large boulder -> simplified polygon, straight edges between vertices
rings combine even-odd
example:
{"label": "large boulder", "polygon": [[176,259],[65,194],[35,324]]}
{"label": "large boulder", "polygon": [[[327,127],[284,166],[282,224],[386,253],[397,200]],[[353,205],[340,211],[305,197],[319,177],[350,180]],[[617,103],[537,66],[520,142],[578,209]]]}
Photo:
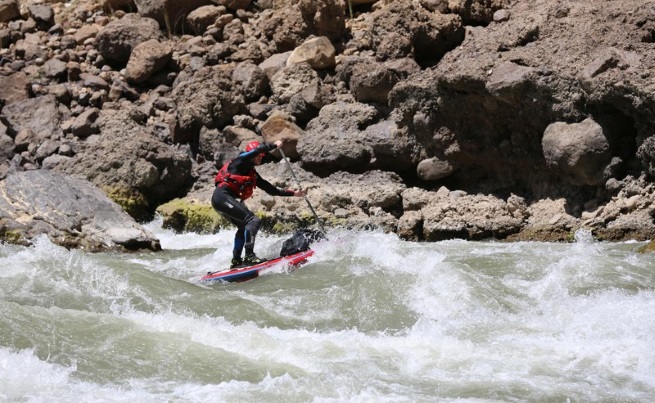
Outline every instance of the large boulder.
{"label": "large boulder", "polygon": [[26,74],[22,72],[17,72],[7,76],[0,75],[0,88],[3,88],[0,92],[0,105],[7,104],[18,101],[23,101],[29,97],[29,91],[30,83]]}
{"label": "large boulder", "polygon": [[379,60],[384,60],[407,57],[411,57],[423,65],[431,65],[440,60],[446,52],[458,46],[464,39],[464,29],[461,18],[455,14],[442,14],[438,12],[431,12],[409,0],[400,0],[391,2],[383,2],[371,15],[364,24],[358,35],[354,35],[348,46],[363,51],[373,51]]}
{"label": "large boulder", "polygon": [[523,223],[525,213],[520,209],[513,208],[510,204],[493,196],[481,195],[469,195],[461,191],[451,191],[445,187],[436,192],[430,192],[415,188],[409,188],[402,193],[404,212],[401,222],[402,236],[408,239],[417,239],[429,241],[437,241],[455,238],[474,240],[479,240],[487,238],[504,238],[519,231]]}
{"label": "large boulder", "polygon": [[108,198],[102,191],[88,182],[45,170],[11,173],[4,181],[0,182],[0,236],[4,242],[28,245],[38,236],[45,235],[55,244],[94,251],[115,250],[135,250],[140,249],[161,250],[160,242],[154,235],[138,224],[115,203]]}
{"label": "large boulder", "polygon": [[185,143],[195,141],[201,127],[221,129],[232,122],[234,116],[246,113],[245,95],[237,90],[242,87],[234,83],[233,79],[237,78],[239,84],[243,84],[239,74],[234,75],[235,65],[223,65],[219,66],[206,67],[199,71],[190,79],[183,82],[174,89],[172,96],[177,105],[173,132],[175,142]]}
{"label": "large boulder", "polygon": [[357,103],[352,104],[344,103],[337,103],[328,105],[321,109],[318,117],[309,122],[305,134],[298,144],[298,151],[301,156],[301,163],[304,169],[308,170],[320,176],[325,176],[338,171],[363,172],[370,163],[372,156],[372,150],[361,142],[360,127],[364,128],[374,123],[378,116],[378,112],[373,106]]}
{"label": "large boulder", "polygon": [[160,42],[154,39],[150,39],[135,46],[129,58],[126,68],[126,81],[133,83],[140,83],[146,80],[166,65],[171,58],[173,50],[172,44],[165,42]]}
{"label": "large boulder", "polygon": [[590,118],[578,123],[569,124],[561,122],[553,123],[546,128],[542,142],[544,157],[548,166],[562,175],[567,180],[574,184],[583,185],[597,185],[604,181],[603,174],[606,166],[610,163],[611,157],[609,143],[603,132],[602,127]]}
{"label": "large boulder", "polygon": [[29,17],[33,19],[36,23],[38,30],[46,31],[50,28],[55,24],[54,17],[54,12],[52,6],[45,4],[40,4],[28,3],[27,8]]}
{"label": "large boulder", "polygon": [[2,114],[8,124],[9,133],[15,135],[22,130],[27,129],[32,130],[40,139],[51,138],[59,138],[63,134],[60,126],[62,118],[58,103],[54,95],[47,95],[40,97],[27,99],[9,104],[2,110]]}
{"label": "large boulder", "polygon": [[308,123],[305,133],[299,141],[297,148],[303,168],[321,176],[326,176],[339,171],[347,171],[353,173],[360,173],[369,170],[376,169],[404,174],[410,171],[414,171],[419,159],[420,148],[415,139],[402,129],[392,120],[380,120],[379,110],[370,105],[359,103],[348,103],[338,102],[324,106],[317,117]]}
{"label": "large boulder", "polygon": [[293,96],[300,93],[308,88],[313,88],[318,89],[321,85],[321,81],[316,71],[312,69],[310,65],[306,63],[300,64],[292,64],[287,66],[277,72],[271,77],[270,84],[274,99],[280,104],[285,104],[289,102]]}
{"label": "large boulder", "polygon": [[272,12],[264,15],[259,28],[267,38],[273,42],[278,53],[292,50],[301,44],[311,35],[324,36],[331,40],[340,40],[346,31],[345,22],[345,8],[342,0],[276,0]]}
{"label": "large boulder", "polygon": [[434,157],[428,159],[422,160],[417,166],[417,172],[418,176],[421,180],[428,181],[432,181],[444,178],[448,176],[454,172],[454,168],[451,164],[446,161],[439,160],[438,158]]}
{"label": "large boulder", "polygon": [[5,22],[20,17],[20,12],[18,0],[0,0],[0,22]]}
{"label": "large boulder", "polygon": [[232,74],[232,79],[240,88],[247,101],[256,101],[263,95],[267,93],[269,81],[268,77],[262,69],[250,61],[248,61],[237,64]]}
{"label": "large boulder", "polygon": [[226,8],[221,6],[207,5],[198,8],[192,11],[186,18],[187,24],[192,32],[196,35],[203,35],[207,29],[212,26],[223,16],[229,15]]}
{"label": "large boulder", "polygon": [[151,219],[155,209],[158,205],[186,193],[193,183],[192,164],[188,150],[173,148],[162,141],[149,127],[145,126],[147,116],[136,107],[126,103],[120,110],[103,109],[97,121],[100,132],[81,143],[77,154],[69,161],[56,167],[56,170],[84,177],[99,187],[136,219],[141,220]]}
{"label": "large boulder", "polygon": [[164,36],[156,21],[150,18],[143,18],[136,14],[127,14],[122,18],[113,21],[101,29],[95,38],[95,45],[98,51],[108,62],[117,64],[123,66],[127,63],[134,48],[141,43],[151,39],[162,41]]}
{"label": "large boulder", "polygon": [[284,142],[282,150],[284,152],[285,156],[293,160],[297,159],[299,155],[296,148],[298,140],[302,137],[303,133],[302,129],[292,122],[286,114],[279,112],[274,112],[262,125],[260,130],[263,137],[266,142],[274,142],[278,140],[283,140]]}
{"label": "large boulder", "polygon": [[372,61],[363,61],[354,65],[351,70],[349,84],[351,92],[357,101],[366,103],[371,102],[380,103],[384,105],[388,104],[388,94],[399,79],[390,69],[386,68],[383,64]]}

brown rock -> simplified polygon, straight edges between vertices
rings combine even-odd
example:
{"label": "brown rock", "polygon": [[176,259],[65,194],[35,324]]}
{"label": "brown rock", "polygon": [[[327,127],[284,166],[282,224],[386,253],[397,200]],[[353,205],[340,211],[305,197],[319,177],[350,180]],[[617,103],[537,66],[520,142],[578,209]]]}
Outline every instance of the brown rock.
{"label": "brown rock", "polygon": [[292,51],[287,60],[287,65],[307,63],[314,69],[321,69],[332,68],[336,65],[335,58],[336,50],[328,38],[322,35],[321,37],[313,38],[305,42]]}
{"label": "brown rock", "polygon": [[20,17],[19,5],[17,0],[0,0],[0,22],[6,22],[14,19]]}
{"label": "brown rock", "polygon": [[417,171],[418,177],[422,180],[426,181],[430,181],[444,178],[452,174],[454,170],[453,166],[446,161],[442,161],[438,159],[433,157],[434,158],[427,159],[420,162],[417,167]]}
{"label": "brown rock", "polygon": [[163,35],[156,21],[149,18],[142,18],[135,14],[127,14],[125,17],[111,22],[106,26],[101,29],[95,38],[95,45],[99,53],[110,63],[124,64],[128,61],[133,49],[139,44],[151,39],[158,40],[163,40]]}
{"label": "brown rock", "polygon": [[260,68],[251,62],[245,62],[237,64],[232,74],[232,80],[240,86],[247,101],[253,101],[259,99],[266,91],[269,82],[268,78],[261,68]]}
{"label": "brown rock", "polygon": [[[200,7],[190,13],[186,18],[187,23],[193,33],[200,35],[204,34],[207,29],[220,19],[221,16],[225,15],[227,11],[225,7],[222,7],[211,5]],[[225,22],[224,26],[228,22]]]}
{"label": "brown rock", "polygon": [[60,137],[61,133],[61,129],[59,125],[61,120],[61,114],[56,99],[52,94],[35,98],[30,98],[7,105],[2,110],[4,118],[13,132],[17,133],[24,129],[30,129],[40,138]]}
{"label": "brown rock", "polygon": [[73,36],[74,39],[77,44],[82,44],[87,40],[96,36],[99,31],[99,27],[94,24],[92,25],[84,25],[77,30]]}
{"label": "brown rock", "polygon": [[145,81],[167,64],[171,57],[173,48],[170,43],[162,43],[154,39],[152,39],[141,43],[135,47],[131,55],[127,64],[125,77],[128,82],[135,83],[139,83]]}
{"label": "brown rock", "polygon": [[56,59],[50,59],[43,65],[43,71],[46,77],[57,80],[62,80],[67,78],[68,72],[66,67],[66,63],[60,60]]}
{"label": "brown rock", "polygon": [[27,8],[29,16],[35,21],[39,30],[46,31],[55,24],[54,17],[54,12],[51,6],[46,4],[38,4],[28,3]]}
{"label": "brown rock", "polygon": [[303,133],[302,129],[288,119],[290,118],[282,113],[277,112],[271,115],[262,126],[260,130],[263,137],[266,142],[274,142],[278,140],[283,140],[283,150],[286,156],[291,159],[295,159],[298,158],[298,153],[296,147],[298,140],[302,137]]}
{"label": "brown rock", "polygon": [[99,116],[99,110],[95,108],[92,108],[85,111],[76,117],[73,121],[71,125],[70,129],[73,135],[80,138],[85,138],[93,134],[99,133],[99,128],[96,122]]}
{"label": "brown rock", "polygon": [[18,72],[7,76],[0,75],[0,88],[3,88],[0,92],[0,103],[9,104],[15,102],[24,100],[29,97],[29,91],[30,84],[26,75],[22,72]]}
{"label": "brown rock", "polygon": [[82,86],[90,88],[96,90],[102,90],[109,91],[109,84],[105,80],[98,76],[91,74],[87,73],[83,73],[79,75],[82,82]]}
{"label": "brown rock", "polygon": [[287,61],[292,51],[287,52],[274,54],[263,61],[259,64],[260,69],[262,69],[270,79],[276,73],[287,65]]}
{"label": "brown rock", "polygon": [[553,123],[546,128],[542,141],[544,157],[548,166],[562,174],[564,178],[575,184],[590,185],[596,185],[604,182],[603,171],[611,159],[610,146],[601,126],[591,119],[587,119],[580,123],[568,124],[561,122]]}

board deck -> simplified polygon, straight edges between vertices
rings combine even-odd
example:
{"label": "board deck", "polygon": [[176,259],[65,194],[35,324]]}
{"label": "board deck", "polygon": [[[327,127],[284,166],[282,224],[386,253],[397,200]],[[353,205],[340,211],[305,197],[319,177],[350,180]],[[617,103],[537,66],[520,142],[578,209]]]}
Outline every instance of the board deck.
{"label": "board deck", "polygon": [[201,281],[210,282],[222,281],[223,282],[243,282],[258,277],[261,272],[281,264],[292,266],[298,266],[304,264],[310,256],[312,256],[314,252],[313,250],[308,250],[291,255],[275,258],[252,266],[209,272],[201,278]]}

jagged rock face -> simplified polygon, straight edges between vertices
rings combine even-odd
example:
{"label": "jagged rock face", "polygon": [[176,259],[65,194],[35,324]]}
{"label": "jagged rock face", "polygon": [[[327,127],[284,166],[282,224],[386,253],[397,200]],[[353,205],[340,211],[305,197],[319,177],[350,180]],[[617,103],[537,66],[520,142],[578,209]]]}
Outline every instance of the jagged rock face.
{"label": "jagged rock face", "polygon": [[149,219],[158,205],[167,200],[184,195],[191,186],[193,181],[190,161],[188,152],[169,147],[143,126],[145,115],[137,109],[128,108],[117,111],[105,110],[99,120],[99,133],[83,143],[75,156],[54,168],[59,171],[84,177],[116,198],[132,198],[132,200],[123,200],[126,209],[136,218],[143,220]]}
{"label": "jagged rock face", "polygon": [[100,189],[85,181],[68,177],[46,170],[37,170],[12,174],[0,183],[0,236],[3,241],[28,243],[41,234],[46,234],[53,243],[68,247],[75,247],[95,251],[112,250],[161,249],[160,243],[151,233],[140,226],[115,203],[110,200]]}
{"label": "jagged rock face", "polygon": [[236,86],[232,79],[234,66],[227,65],[225,66],[215,66],[202,69],[189,80],[185,81],[175,88],[172,95],[177,105],[176,115],[179,126],[184,130],[196,133],[201,127],[216,128],[223,128],[231,121],[233,116],[246,113],[244,94],[235,91]]}
{"label": "jagged rock face", "polygon": [[[653,87],[643,73],[643,65],[652,65],[652,54],[644,50],[651,45],[635,38],[644,37],[641,19],[648,20],[648,10],[639,2],[622,3],[608,0],[603,6],[588,4],[562,5],[558,3],[538,2],[521,3],[512,7],[509,20],[491,24],[486,28],[467,28],[466,40],[456,49],[448,53],[433,71],[427,71],[398,84],[390,95],[391,101],[410,131],[415,134],[429,155],[445,161],[458,169],[446,180],[453,187],[474,190],[500,190],[519,186],[537,193],[548,187],[559,188],[560,176],[548,167],[542,152],[542,137],[547,127],[555,122],[577,123],[590,116],[600,125],[608,144],[607,154],[602,159],[605,166],[613,159],[612,173],[619,177],[631,173],[638,176],[642,167],[635,154],[638,145],[653,133],[652,113],[653,97],[645,88]],[[574,180],[577,184],[602,185],[602,178]],[[536,5],[546,13],[534,13]],[[595,13],[598,18],[590,19],[588,13]]]}
{"label": "jagged rock face", "polygon": [[655,137],[650,137],[644,141],[640,147],[637,154],[639,156],[649,175],[655,177]]}
{"label": "jagged rock face", "polygon": [[[284,150],[301,176],[311,182],[311,196],[322,216],[353,228],[377,225],[410,239],[497,238],[565,240],[577,227],[588,226],[607,239],[648,236],[653,232],[652,179],[655,175],[655,85],[653,79],[655,28],[652,3],[639,0],[600,0],[592,2],[481,0],[318,0],[185,0],[79,0],[73,3],[35,2],[22,4],[9,0],[0,3],[0,179],[16,171],[44,168],[84,176],[110,194],[136,217],[146,217],[158,204],[191,192],[209,190],[216,170],[251,139],[287,139]],[[282,221],[304,208],[302,200],[287,199],[277,205],[265,196],[253,198],[253,209],[266,208]],[[277,184],[289,187],[288,175],[278,175]]]}
{"label": "jagged rock face", "polygon": [[301,44],[310,36],[325,36],[331,40],[336,41],[341,39],[345,32],[345,9],[343,0],[276,0],[270,13],[265,14],[261,21],[260,29],[268,39],[272,41],[278,53],[289,51]]}

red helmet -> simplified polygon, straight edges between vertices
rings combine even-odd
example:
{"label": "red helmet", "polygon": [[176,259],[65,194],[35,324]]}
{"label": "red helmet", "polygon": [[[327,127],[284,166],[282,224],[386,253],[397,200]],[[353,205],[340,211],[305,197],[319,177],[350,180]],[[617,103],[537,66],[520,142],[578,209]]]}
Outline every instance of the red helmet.
{"label": "red helmet", "polygon": [[260,142],[255,140],[250,142],[246,145],[245,150],[247,152],[252,150],[260,146]]}
{"label": "red helmet", "polygon": [[[251,141],[246,145],[245,150],[247,152],[251,151],[255,149],[260,146],[260,142],[255,140],[253,141]],[[265,156],[265,152],[259,154],[259,156],[263,157]]]}

